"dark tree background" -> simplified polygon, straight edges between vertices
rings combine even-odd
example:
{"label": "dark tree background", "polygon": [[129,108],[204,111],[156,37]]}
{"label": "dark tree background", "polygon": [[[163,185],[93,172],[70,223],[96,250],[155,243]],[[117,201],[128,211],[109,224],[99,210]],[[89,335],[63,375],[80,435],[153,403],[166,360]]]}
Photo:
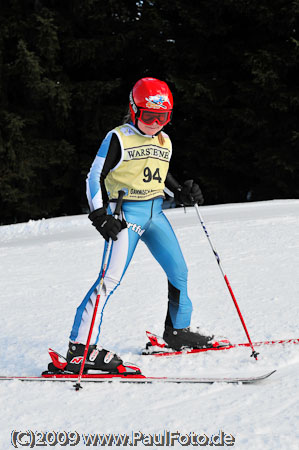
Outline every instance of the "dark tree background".
{"label": "dark tree background", "polygon": [[10,223],[60,215],[86,212],[85,178],[102,139],[109,130],[120,123],[127,109],[129,92],[135,82],[143,76],[153,76],[167,81],[174,94],[175,110],[172,123],[166,130],[172,138],[174,149],[171,171],[182,182],[186,177],[197,179],[201,184],[207,204],[299,197],[299,22],[299,0],[146,0],[142,1],[122,0],[0,0],[0,223]]}

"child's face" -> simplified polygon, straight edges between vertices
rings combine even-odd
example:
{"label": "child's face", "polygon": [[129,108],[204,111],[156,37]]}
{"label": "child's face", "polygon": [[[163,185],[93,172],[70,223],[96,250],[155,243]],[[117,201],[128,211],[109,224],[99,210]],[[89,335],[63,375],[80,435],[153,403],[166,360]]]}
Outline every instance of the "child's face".
{"label": "child's face", "polygon": [[150,125],[147,125],[142,122],[139,119],[138,121],[138,128],[145,134],[152,136],[162,130],[163,126],[160,126],[156,121]]}

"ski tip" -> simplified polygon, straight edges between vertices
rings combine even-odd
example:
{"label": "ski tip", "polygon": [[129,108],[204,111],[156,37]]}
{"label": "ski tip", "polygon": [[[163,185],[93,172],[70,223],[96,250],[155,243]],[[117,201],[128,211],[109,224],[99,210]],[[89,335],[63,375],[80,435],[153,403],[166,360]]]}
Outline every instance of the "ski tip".
{"label": "ski tip", "polygon": [[[268,378],[276,372],[276,370],[273,370],[263,375],[258,376],[254,377],[253,376],[253,381],[260,381],[264,380]],[[246,384],[246,381],[244,381],[244,384]],[[250,383],[250,380],[249,381]]]}

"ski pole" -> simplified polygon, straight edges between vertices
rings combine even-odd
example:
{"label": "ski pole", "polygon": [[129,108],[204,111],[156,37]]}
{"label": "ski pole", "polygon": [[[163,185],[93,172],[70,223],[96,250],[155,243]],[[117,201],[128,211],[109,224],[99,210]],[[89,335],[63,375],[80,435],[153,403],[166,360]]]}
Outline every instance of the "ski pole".
{"label": "ski pole", "polygon": [[[112,239],[110,238],[108,242],[108,246],[107,246],[104,258],[102,271],[101,278],[99,285],[99,290],[96,299],[93,312],[92,320],[91,322],[87,340],[85,347],[82,361],[78,377],[77,382],[74,386],[77,391],[82,388],[81,384],[80,384],[86,360],[93,329],[99,303],[103,285],[109,257],[112,245]],[[122,189],[118,193],[118,198],[115,210],[113,214],[115,218],[118,218],[120,214],[124,194],[126,193]]]}
{"label": "ski pole", "polygon": [[255,351],[246,326],[240,310],[237,301],[230,284],[226,274],[225,273],[222,267],[221,263],[220,258],[212,243],[202,217],[200,213],[199,208],[197,204],[195,204],[195,209],[197,213],[199,220],[205,233],[212,250],[216,259],[221,272],[224,278],[226,284],[231,296],[237,311],[242,324],[250,345],[252,352],[251,356],[253,356],[257,361],[257,357],[258,353]]}

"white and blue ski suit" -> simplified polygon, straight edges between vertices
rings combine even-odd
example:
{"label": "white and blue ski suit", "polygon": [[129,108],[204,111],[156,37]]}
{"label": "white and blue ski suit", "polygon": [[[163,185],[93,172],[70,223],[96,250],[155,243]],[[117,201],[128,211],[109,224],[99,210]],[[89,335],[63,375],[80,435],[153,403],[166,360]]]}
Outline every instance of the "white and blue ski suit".
{"label": "white and blue ski suit", "polygon": [[[154,257],[159,263],[167,275],[168,281],[168,309],[165,323],[177,329],[188,327],[191,319],[192,305],[187,292],[187,267],[178,242],[173,230],[162,210],[165,183],[172,151],[171,142],[168,136],[163,132],[164,144],[157,137],[145,135],[131,124],[125,124],[109,132],[100,147],[87,178],[87,195],[91,211],[108,205],[108,212],[113,213],[118,192],[121,188],[126,192],[122,206],[122,217],[128,226],[120,231],[117,241],[113,241],[106,271],[95,323],[91,340],[91,344],[98,343],[105,306],[113,293],[120,283],[132,258],[136,247],[140,239],[145,243]],[[99,276],[77,309],[70,337],[71,342],[86,343],[101,278],[102,267]]]}

